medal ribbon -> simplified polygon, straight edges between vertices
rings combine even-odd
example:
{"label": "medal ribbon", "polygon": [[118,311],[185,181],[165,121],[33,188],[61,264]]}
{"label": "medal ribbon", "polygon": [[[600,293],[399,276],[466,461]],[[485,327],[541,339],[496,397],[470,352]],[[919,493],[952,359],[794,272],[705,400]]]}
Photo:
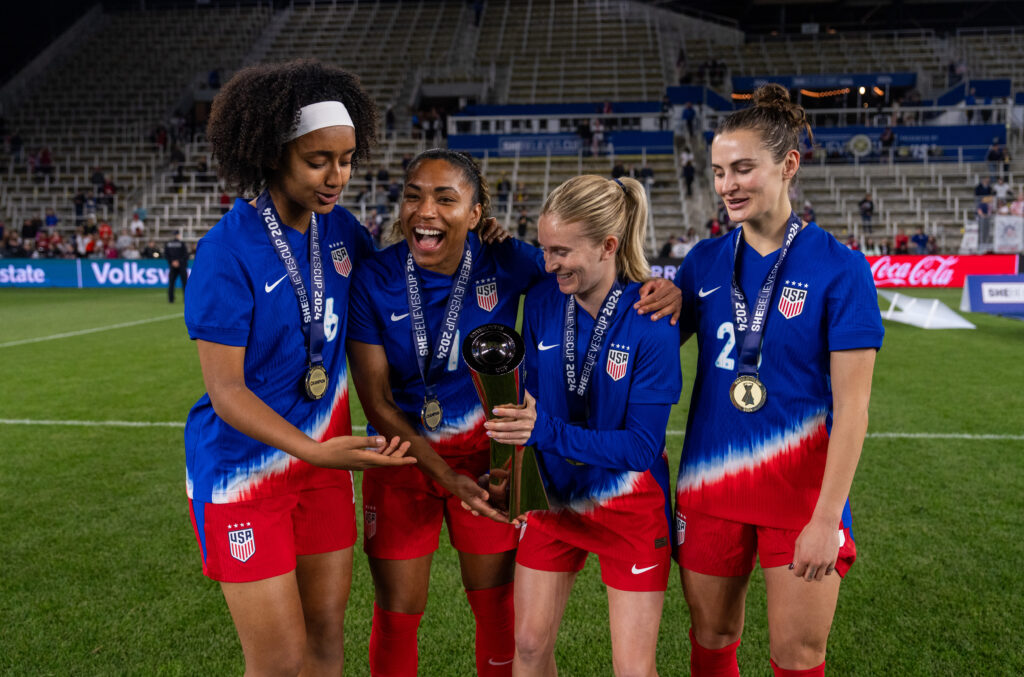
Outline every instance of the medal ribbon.
{"label": "medal ribbon", "polygon": [[786,233],[778,258],[766,277],[758,294],[753,311],[748,308],[746,297],[739,283],[739,273],[742,263],[742,230],[737,234],[734,252],[734,260],[731,291],[735,329],[739,339],[738,360],[739,364],[738,375],[756,375],[767,317],[776,282],[784,260],[795,237],[802,227],[802,221],[792,212],[786,227]]}
{"label": "medal ribbon", "polygon": [[264,228],[273,247],[286,270],[300,308],[303,335],[306,343],[308,360],[311,365],[319,365],[323,363],[322,354],[325,339],[324,319],[325,297],[325,282],[321,257],[317,218],[315,212],[311,213],[309,231],[309,253],[312,295],[308,292],[300,270],[284,232],[279,215],[266,189],[257,199],[256,208],[263,220]]}
{"label": "medal ribbon", "polygon": [[472,254],[467,240],[464,246],[464,251],[458,272],[454,279],[439,336],[432,355],[426,321],[425,321],[420,280],[416,273],[414,260],[411,251],[407,256],[406,268],[407,298],[410,315],[414,347],[416,352],[418,366],[425,388],[426,399],[436,399],[437,386],[454,344],[465,296],[469,285],[472,266]]}
{"label": "medal ribbon", "polygon": [[576,301],[574,295],[570,294],[566,301],[563,329],[562,353],[570,419],[571,424],[585,424],[588,417],[588,401],[587,396],[593,370],[602,347],[610,324],[615,315],[618,303],[625,287],[616,279],[605,299],[596,319],[583,365],[577,375],[576,360]]}

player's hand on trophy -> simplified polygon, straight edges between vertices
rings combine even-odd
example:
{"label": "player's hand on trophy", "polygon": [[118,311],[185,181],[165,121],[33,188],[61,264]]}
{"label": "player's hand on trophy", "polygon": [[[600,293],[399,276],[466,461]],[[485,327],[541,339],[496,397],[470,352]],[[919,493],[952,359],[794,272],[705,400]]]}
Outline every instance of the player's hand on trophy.
{"label": "player's hand on trophy", "polygon": [[485,422],[485,426],[488,436],[496,442],[520,446],[526,445],[532,433],[537,418],[536,401],[528,391],[524,391],[524,405],[506,404],[494,407],[493,413],[496,417]]}
{"label": "player's hand on trophy", "polygon": [[639,300],[633,305],[641,316],[653,311],[652,321],[667,316],[671,316],[670,322],[673,326],[677,324],[682,309],[681,291],[673,282],[664,278],[654,278],[644,282],[639,291]]}
{"label": "player's hand on trophy", "polygon": [[470,511],[474,516],[484,516],[499,522],[508,523],[507,513],[501,511],[490,502],[490,492],[472,478],[460,473],[452,473],[456,476],[445,483],[445,487],[455,495],[460,498],[463,508]]}
{"label": "player's hand on trophy", "polygon": [[497,219],[493,217],[488,217],[478,226],[477,233],[481,240],[486,244],[493,244],[503,242],[511,237],[511,233],[499,224]]}
{"label": "player's hand on trophy", "polygon": [[376,467],[411,465],[416,463],[416,459],[406,455],[410,445],[408,441],[403,442],[396,436],[389,441],[383,436],[368,437],[364,436],[338,436],[317,444],[303,459],[316,466],[340,469],[359,470]]}

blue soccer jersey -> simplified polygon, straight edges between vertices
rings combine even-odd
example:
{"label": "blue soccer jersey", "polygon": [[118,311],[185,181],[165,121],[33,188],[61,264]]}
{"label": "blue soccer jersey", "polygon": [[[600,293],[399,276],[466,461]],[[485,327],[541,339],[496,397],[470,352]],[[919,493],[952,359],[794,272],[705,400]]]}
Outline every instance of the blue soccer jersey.
{"label": "blue soccer jersey", "polygon": [[[527,296],[524,312],[523,337],[526,344],[527,388],[537,399],[538,417],[530,443],[535,445],[543,480],[553,509],[568,509],[585,515],[602,506],[628,510],[631,494],[650,491],[655,484],[665,497],[666,521],[669,507],[668,468],[664,453],[666,424],[671,406],[678,401],[682,387],[677,328],[665,320],[654,322],[632,309],[639,297],[640,283],[626,284],[594,366],[588,392],[589,409],[585,427],[571,425],[563,357],[564,319],[568,296],[560,292],[554,279],[536,287]],[[589,314],[577,305],[576,322],[577,373],[581,371],[595,322]]]}
{"label": "blue soccer jersey", "polygon": [[[766,319],[757,377],[768,389],[764,407],[750,414],[739,411],[730,401],[730,387],[737,376],[739,336],[735,332],[731,296],[734,250],[740,228],[721,238],[699,242],[684,260],[676,281],[682,291],[683,308],[680,331],[697,335],[699,357],[677,484],[677,503],[682,507],[738,522],[788,529],[803,529],[814,510],[823,477],[832,418],[832,394],[830,384],[830,351],[881,347],[884,332],[871,274],[863,254],[851,251],[819,227],[810,224],[797,234],[780,269]],[[765,277],[778,258],[778,250],[765,258],[743,242],[740,284],[751,308]],[[844,511],[844,526],[849,526],[849,510]]]}
{"label": "blue soccer jersey", "polygon": [[[395,402],[422,436],[443,456],[463,455],[486,449],[490,446],[483,427],[485,417],[468,369],[461,355],[461,342],[469,332],[481,325],[495,322],[515,327],[520,297],[526,289],[546,276],[540,250],[517,240],[510,239],[500,244],[484,245],[472,231],[468,237],[473,262],[471,275],[452,350],[437,388],[437,397],[443,407],[443,417],[439,428],[431,433],[422,426],[420,415],[426,391],[418,367],[406,288],[405,268],[409,249],[405,240],[379,252],[363,266],[353,286],[349,338],[364,343],[383,346],[390,366],[390,385]],[[437,339],[452,287],[453,277],[440,274],[416,266],[431,349]]]}
{"label": "blue soccer jersey", "polygon": [[[345,336],[350,282],[353,278],[353,262],[365,259],[374,249],[365,227],[341,206],[319,219],[321,252],[325,276],[325,341],[322,356],[330,381],[327,393],[320,401],[307,398],[301,386],[308,362],[298,302],[284,267],[269,239],[256,209],[243,200],[236,200],[231,210],[200,240],[186,293],[185,320],[191,338],[245,348],[244,371],[246,384],[260,399],[297,428],[318,442],[351,432],[345,357]],[[188,497],[205,502],[226,503],[278,495],[306,488],[334,485],[343,471],[318,468],[240,433],[218,417],[205,393],[189,413],[185,430]],[[309,229],[304,235],[286,226],[284,230],[307,286],[309,282]]]}

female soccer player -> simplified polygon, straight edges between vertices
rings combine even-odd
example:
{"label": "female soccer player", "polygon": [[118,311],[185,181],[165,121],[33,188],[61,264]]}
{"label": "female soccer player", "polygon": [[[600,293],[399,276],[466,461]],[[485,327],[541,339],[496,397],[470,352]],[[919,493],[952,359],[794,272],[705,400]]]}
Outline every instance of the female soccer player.
{"label": "female soccer player", "polygon": [[343,623],[352,569],[352,548],[356,535],[351,469],[413,463],[397,439],[351,437],[344,349],[347,305],[353,264],[373,251],[364,227],[336,203],[356,160],[365,160],[375,139],[376,113],[372,102],[353,75],[310,60],[243,69],[221,90],[214,103],[207,133],[223,179],[252,201],[236,200],[231,210],[200,241],[186,300],[185,324],[196,343],[207,391],[189,413],[185,435],[188,496],[205,575],[220,582],[244,651],[247,674],[339,674],[343,664]]}
{"label": "female soccer player", "polygon": [[697,333],[699,358],[677,485],[676,529],[682,582],[691,615],[692,675],[738,675],[736,652],[743,626],[745,594],[755,558],[759,556],[766,580],[771,662],[775,675],[821,675],[840,582],[856,556],[850,525],[848,495],[865,436],[873,364],[884,335],[875,291],[865,258],[813,224],[805,227],[792,210],[787,191],[800,165],[798,138],[808,125],[802,108],[791,103],[785,88],[768,84],[755,92],[753,106],[728,116],[716,132],[710,151],[716,189],[739,228],[727,237],[700,242],[685,259],[677,280],[684,298],[682,340]]}
{"label": "female soccer player", "polygon": [[[392,472],[367,472],[363,476],[364,541],[377,591],[370,645],[370,669],[374,675],[415,675],[417,666],[417,630],[427,599],[430,568],[443,518],[447,523],[452,544],[459,553],[463,581],[476,621],[476,662],[479,675],[510,674],[513,655],[512,588],[516,531],[461,509],[460,499],[488,516],[496,516],[475,480],[489,469],[488,439],[483,428],[484,415],[460,352],[462,339],[470,330],[492,321],[514,326],[521,293],[545,278],[540,251],[515,239],[484,247],[474,232],[489,214],[490,198],[486,181],[472,157],[437,148],[420,153],[407,167],[399,224],[403,240],[381,252],[365,266],[353,288],[349,345],[354,381],[369,422],[380,434],[408,439],[419,466]],[[662,285],[643,302],[659,316],[673,301]]]}
{"label": "female soccer player", "polygon": [[656,642],[671,559],[668,469],[664,448],[665,430],[672,405],[679,400],[681,385],[677,330],[667,322],[650,323],[625,309],[637,299],[649,269],[643,251],[648,211],[644,187],[634,179],[609,180],[599,176],[580,176],[563,183],[547,198],[537,225],[547,270],[557,277],[527,294],[523,333],[526,344],[527,384],[526,408],[496,407],[499,418],[485,424],[492,438],[504,443],[536,445],[539,466],[553,510],[528,512],[519,545],[515,575],[515,674],[555,675],[554,646],[562,615],[576,576],[590,552],[597,553],[608,596],[614,674],[655,675]]}

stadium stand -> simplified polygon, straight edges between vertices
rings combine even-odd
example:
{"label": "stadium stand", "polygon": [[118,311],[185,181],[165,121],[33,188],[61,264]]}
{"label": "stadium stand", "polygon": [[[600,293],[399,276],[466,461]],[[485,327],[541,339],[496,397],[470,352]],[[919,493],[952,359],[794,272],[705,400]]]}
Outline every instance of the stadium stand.
{"label": "stadium stand", "polygon": [[[428,146],[430,111],[422,108],[426,93],[458,92],[453,98],[497,104],[591,104],[594,115],[558,116],[558,131],[567,132],[585,120],[623,129],[657,129],[657,111],[630,116],[603,111],[642,101],[654,106],[680,79],[696,85],[714,84],[696,100],[698,132],[715,124],[714,100],[729,103],[734,76],[913,72],[918,92],[964,110],[965,86],[950,89],[952,64],[966,63],[970,77],[1009,80],[1012,92],[1024,85],[1018,64],[1019,34],[1012,30],[968,31],[941,38],[928,29],[777,38],[745,37],[734,25],[683,15],[642,2],[527,0],[487,1],[477,28],[471,4],[421,0],[372,0],[359,2],[299,3],[272,9],[269,5],[91,13],[54,44],[47,64],[35,78],[16,78],[2,93],[9,132],[17,131],[25,148],[19,153],[7,146],[0,157],[0,218],[12,227],[53,209],[68,233],[75,223],[74,195],[91,189],[90,177],[97,166],[118,188],[111,204],[97,204],[97,217],[121,229],[140,205],[148,211],[146,239],[164,240],[177,229],[193,244],[221,215],[222,193],[202,130],[202,115],[213,95],[211,71],[222,81],[243,64],[310,56],[336,63],[358,73],[383,110],[393,110],[394,133],[385,134],[372,166],[359,169],[342,200],[365,221],[372,219],[379,190],[377,169],[400,178],[402,158]],[[974,185],[991,170],[985,162],[910,156],[912,147],[895,148],[893,163],[809,154],[800,177],[801,199],[813,203],[819,223],[840,237],[861,236],[858,203],[866,192],[875,196],[875,238],[923,227],[946,250],[956,250],[964,223],[974,217]],[[603,146],[596,157],[581,149],[572,155],[481,152],[481,159],[492,187],[504,176],[511,184],[510,199],[495,203],[495,212],[511,229],[522,206],[534,220],[545,193],[566,178],[581,172],[610,175],[616,165],[651,168],[652,250],[667,237],[695,227],[699,233],[718,205],[706,163],[706,145],[700,139],[686,140],[678,103],[670,111],[675,148]],[[1022,167],[1008,103],[993,102],[993,120],[1011,127],[1008,181],[1016,190]],[[678,152],[684,143],[691,147],[698,170],[693,198],[686,199]],[[51,172],[32,172],[26,158],[46,147],[54,160]],[[498,113],[504,133],[529,132],[509,115]],[[440,114],[445,133],[458,129],[457,117]],[[194,128],[174,113],[186,109],[199,115]],[[877,113],[896,116],[891,107]]]}

